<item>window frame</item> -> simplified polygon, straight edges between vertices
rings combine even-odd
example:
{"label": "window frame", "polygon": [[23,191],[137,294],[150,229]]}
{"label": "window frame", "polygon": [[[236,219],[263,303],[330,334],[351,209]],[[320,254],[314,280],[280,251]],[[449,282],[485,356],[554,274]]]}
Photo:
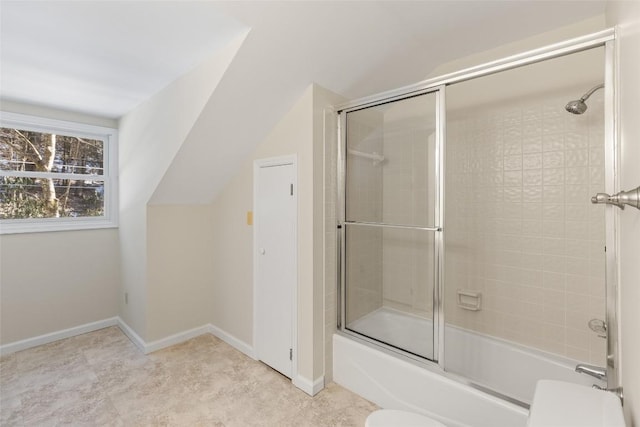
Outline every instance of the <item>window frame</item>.
{"label": "window frame", "polygon": [[[104,184],[104,216],[95,217],[26,218],[22,219],[0,219],[0,235],[9,234],[41,232],[83,230],[111,228],[118,228],[118,154],[117,150],[118,140],[118,129],[75,122],[1,111],[0,116],[0,126],[38,132],[60,134],[102,140],[104,157],[103,162],[103,173],[97,180],[102,180]],[[10,171],[0,170],[0,176],[27,176],[60,179],[68,178],[71,174],[61,173],[32,172]]]}

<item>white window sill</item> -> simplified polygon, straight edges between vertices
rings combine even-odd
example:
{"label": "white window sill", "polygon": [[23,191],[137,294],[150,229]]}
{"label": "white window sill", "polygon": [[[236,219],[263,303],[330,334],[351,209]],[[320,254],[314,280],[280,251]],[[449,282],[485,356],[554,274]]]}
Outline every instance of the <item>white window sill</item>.
{"label": "white window sill", "polygon": [[117,222],[103,218],[52,218],[50,219],[42,219],[34,220],[30,219],[18,220],[4,220],[0,221],[0,235],[11,234],[64,231],[85,230],[95,229],[118,228]]}

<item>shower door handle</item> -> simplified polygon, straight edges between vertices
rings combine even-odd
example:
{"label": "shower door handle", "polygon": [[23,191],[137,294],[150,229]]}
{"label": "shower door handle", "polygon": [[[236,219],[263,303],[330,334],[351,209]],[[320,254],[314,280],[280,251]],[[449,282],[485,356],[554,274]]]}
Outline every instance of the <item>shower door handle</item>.
{"label": "shower door handle", "polygon": [[617,206],[623,210],[626,204],[636,208],[640,210],[640,186],[632,190],[619,192],[611,196],[605,193],[598,193],[590,199],[593,204],[609,204]]}

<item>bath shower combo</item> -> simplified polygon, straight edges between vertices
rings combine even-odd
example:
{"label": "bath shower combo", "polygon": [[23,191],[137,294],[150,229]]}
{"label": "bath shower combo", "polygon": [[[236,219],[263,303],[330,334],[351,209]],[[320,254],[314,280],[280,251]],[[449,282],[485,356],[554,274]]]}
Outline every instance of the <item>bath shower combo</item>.
{"label": "bath shower combo", "polygon": [[[614,152],[613,115],[615,109],[611,66],[614,34],[608,30],[338,106],[337,191],[337,330],[333,338],[333,373],[335,381],[383,407],[415,411],[451,426],[525,425],[536,382],[542,377],[617,391],[618,377],[615,277],[614,210],[590,207],[587,196],[595,194],[591,202],[640,208],[640,188],[614,194],[613,166],[607,153]],[[591,61],[581,78],[595,85],[580,98],[564,105],[567,112],[584,118],[568,116],[561,108],[575,81],[561,73],[552,73],[550,89],[534,96],[519,86],[508,87],[509,82],[530,80],[532,75],[539,75],[536,64],[554,60],[558,70],[578,68],[586,60]],[[586,325],[588,318],[604,318],[601,334],[592,336]]]}

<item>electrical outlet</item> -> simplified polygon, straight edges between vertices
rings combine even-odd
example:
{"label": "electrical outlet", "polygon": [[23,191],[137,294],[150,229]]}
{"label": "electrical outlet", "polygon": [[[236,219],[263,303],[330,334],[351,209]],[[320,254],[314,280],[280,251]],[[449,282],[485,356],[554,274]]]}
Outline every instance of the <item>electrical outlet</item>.
{"label": "electrical outlet", "polygon": [[128,304],[128,292],[125,292],[124,295],[124,303],[127,304]]}

